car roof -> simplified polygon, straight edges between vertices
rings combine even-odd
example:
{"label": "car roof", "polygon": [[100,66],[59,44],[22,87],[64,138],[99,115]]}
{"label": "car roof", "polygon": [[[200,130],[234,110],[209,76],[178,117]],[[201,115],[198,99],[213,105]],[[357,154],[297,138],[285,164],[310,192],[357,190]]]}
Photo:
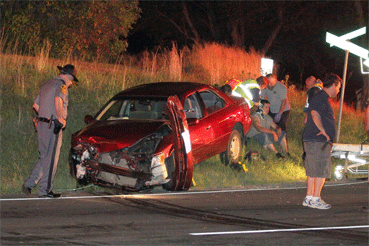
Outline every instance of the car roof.
{"label": "car roof", "polygon": [[164,97],[168,97],[172,95],[177,95],[180,99],[184,95],[186,95],[198,90],[214,88],[206,84],[199,83],[193,82],[158,82],[156,83],[144,84],[133,87],[125,90],[117,94],[115,97],[128,96],[145,96]]}

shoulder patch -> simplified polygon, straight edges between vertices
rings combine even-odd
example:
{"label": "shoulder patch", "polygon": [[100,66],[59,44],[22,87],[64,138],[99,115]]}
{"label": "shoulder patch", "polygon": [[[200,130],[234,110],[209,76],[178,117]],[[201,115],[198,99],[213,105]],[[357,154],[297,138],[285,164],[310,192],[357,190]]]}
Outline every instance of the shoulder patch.
{"label": "shoulder patch", "polygon": [[64,94],[65,94],[67,89],[66,85],[62,84],[60,88],[61,89],[61,93]]}

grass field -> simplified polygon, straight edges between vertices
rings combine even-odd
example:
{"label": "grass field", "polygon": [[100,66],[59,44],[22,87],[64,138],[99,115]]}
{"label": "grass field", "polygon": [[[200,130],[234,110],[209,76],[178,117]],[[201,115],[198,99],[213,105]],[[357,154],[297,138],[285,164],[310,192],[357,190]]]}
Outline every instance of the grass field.
{"label": "grass field", "polygon": [[[120,61],[115,64],[89,63],[69,58],[57,59],[52,59],[48,57],[47,49],[35,57],[16,54],[10,51],[3,51],[0,55],[1,74],[0,103],[0,157],[1,175],[0,194],[14,194],[22,192],[20,187],[33,168],[38,156],[37,147],[37,139],[31,119],[35,115],[32,109],[32,103],[38,92],[39,86],[45,81],[57,75],[57,65],[74,64],[78,70],[78,78],[81,82],[79,86],[70,89],[67,127],[63,134],[63,142],[58,169],[54,183],[54,189],[58,191],[66,191],[76,188],[76,181],[69,175],[68,156],[70,145],[71,134],[84,126],[83,117],[87,114],[95,114],[102,105],[112,96],[122,90],[139,84],[160,81],[191,81],[212,84],[222,84],[226,79],[233,78],[245,79],[257,77],[260,55],[255,51],[245,51],[213,44],[209,44],[202,47],[196,47],[192,51],[186,50],[179,51],[175,48],[159,53],[151,53],[147,52],[137,57],[122,57]],[[302,121],[304,114],[302,110],[305,103],[305,92],[298,90],[291,86],[288,90],[291,109],[288,134],[289,147],[292,158],[283,160],[277,159],[270,153],[254,143],[249,143],[244,150],[245,155],[250,150],[258,151],[267,158],[266,162],[259,158],[248,161],[243,161],[248,171],[237,171],[221,164],[218,155],[197,165],[194,170],[195,189],[242,187],[255,184],[271,184],[289,182],[303,182],[306,177],[301,157],[302,151],[301,138],[304,126]],[[366,137],[364,131],[364,113],[355,111],[352,107],[345,106],[343,111],[340,140],[341,143],[361,143]],[[339,102],[333,101],[334,109],[337,118]]]}

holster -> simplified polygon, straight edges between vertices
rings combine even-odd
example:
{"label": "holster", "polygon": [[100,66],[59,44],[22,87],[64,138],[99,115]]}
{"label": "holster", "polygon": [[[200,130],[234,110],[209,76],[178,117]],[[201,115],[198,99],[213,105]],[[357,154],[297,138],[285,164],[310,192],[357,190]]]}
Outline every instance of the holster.
{"label": "holster", "polygon": [[63,126],[63,124],[61,123],[56,119],[53,120],[54,124],[54,128],[53,133],[56,135],[59,133]]}

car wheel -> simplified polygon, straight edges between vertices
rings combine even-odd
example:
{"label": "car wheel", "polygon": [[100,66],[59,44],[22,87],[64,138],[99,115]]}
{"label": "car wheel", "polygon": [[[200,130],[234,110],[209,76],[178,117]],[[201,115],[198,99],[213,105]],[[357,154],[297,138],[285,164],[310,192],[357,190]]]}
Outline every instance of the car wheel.
{"label": "car wheel", "polygon": [[170,179],[170,181],[165,184],[162,185],[162,187],[166,190],[170,191],[174,191],[177,185],[178,181],[178,177],[176,174],[175,170],[175,166],[174,153],[172,153],[172,155],[168,159],[168,163],[166,163],[168,174],[168,179]]}
{"label": "car wheel", "polygon": [[167,167],[168,171],[168,178],[171,180],[165,184],[161,185],[165,190],[172,191],[186,191],[191,187],[192,183],[193,171],[193,166],[188,164],[186,172],[179,173],[175,168],[175,164],[174,155],[172,155],[172,158],[168,159],[168,163]]}
{"label": "car wheel", "polygon": [[171,176],[170,179],[170,181],[165,184],[162,185],[162,187],[166,190],[171,191],[175,191],[176,181],[176,177]]}
{"label": "car wheel", "polygon": [[242,152],[243,145],[242,140],[241,133],[237,130],[232,130],[229,141],[227,146],[227,150],[224,152],[220,154],[221,160],[226,165],[239,162]]}

